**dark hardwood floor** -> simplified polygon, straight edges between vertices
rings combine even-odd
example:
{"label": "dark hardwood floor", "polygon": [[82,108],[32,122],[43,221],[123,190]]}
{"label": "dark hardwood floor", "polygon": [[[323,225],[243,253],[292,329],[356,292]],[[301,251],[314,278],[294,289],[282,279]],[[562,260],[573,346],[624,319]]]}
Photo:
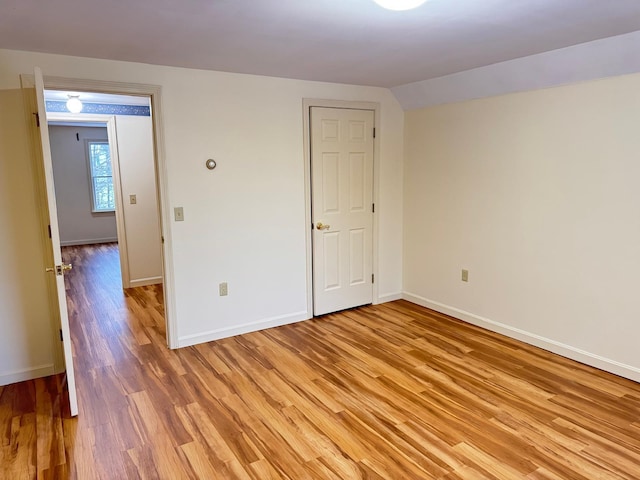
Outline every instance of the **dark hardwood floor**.
{"label": "dark hardwood floor", "polygon": [[65,248],[65,259],[75,265],[67,280],[80,410],[78,418],[66,417],[57,376],[0,387],[0,479],[60,478],[97,479],[380,479],[640,479],[640,385],[483,330],[403,301],[346,311],[305,322],[173,351],[166,349],[161,287],[156,285],[121,291],[116,245]]}

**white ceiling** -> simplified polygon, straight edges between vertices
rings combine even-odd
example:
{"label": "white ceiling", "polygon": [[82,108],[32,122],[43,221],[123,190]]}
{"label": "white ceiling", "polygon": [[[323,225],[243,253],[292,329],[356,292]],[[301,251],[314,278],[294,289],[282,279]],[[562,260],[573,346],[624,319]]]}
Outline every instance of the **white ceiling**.
{"label": "white ceiling", "polygon": [[403,12],[385,11],[371,0],[59,0],[0,0],[0,47],[7,48],[253,74],[388,87],[401,85],[602,38],[640,30],[640,0],[430,0],[417,10]]}

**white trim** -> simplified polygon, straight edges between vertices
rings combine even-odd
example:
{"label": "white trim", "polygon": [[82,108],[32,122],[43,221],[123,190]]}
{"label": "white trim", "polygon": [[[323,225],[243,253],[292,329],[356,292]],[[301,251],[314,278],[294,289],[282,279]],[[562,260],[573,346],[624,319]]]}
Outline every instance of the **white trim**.
{"label": "white trim", "polygon": [[[77,114],[61,112],[47,112],[47,120],[49,124],[54,123],[54,126],[66,126],[59,124],[67,122],[73,122],[75,127],[78,124],[82,124],[89,123],[91,128],[107,128],[108,121],[116,116],[112,114]],[[100,124],[100,127],[96,124]]]}
{"label": "white trim", "polygon": [[0,386],[8,385],[14,383],[25,381],[48,376],[55,374],[54,364],[47,364],[33,367],[0,374]]}
{"label": "white trim", "polygon": [[416,304],[456,318],[466,322],[526,343],[565,357],[585,364],[635,381],[640,383],[640,369],[583,350],[576,347],[571,346],[498,322],[476,315],[472,313],[425,298],[408,292],[403,292],[403,299]]}
{"label": "white trim", "polygon": [[265,329],[272,328],[307,320],[311,318],[306,311],[302,311],[295,313],[269,318],[232,327],[226,327],[199,334],[183,336],[178,339],[178,347],[180,348],[213,341],[225,338],[254,332]]}
{"label": "white trim", "polygon": [[100,210],[92,209],[91,211],[92,215],[99,216],[101,216],[101,214],[115,214],[115,208],[113,209],[108,209]]}
{"label": "white trim", "polygon": [[379,227],[378,223],[379,201],[379,190],[381,119],[380,106],[379,102],[352,101],[303,98],[303,131],[304,165],[305,213],[306,270],[307,294],[307,318],[313,318],[313,277],[312,262],[313,256],[311,226],[312,219],[311,212],[312,207],[311,194],[311,176],[310,107],[344,108],[348,109],[369,110],[374,112],[374,126],[376,133],[374,140],[373,179],[373,202],[376,207],[373,216],[372,246],[373,254],[373,260],[372,271],[376,280],[372,286],[372,304],[381,303],[378,294],[379,277],[378,272],[378,261],[379,253],[378,249]]}
{"label": "white trim", "polygon": [[119,147],[117,135],[117,120],[114,114],[107,123],[108,137],[110,147],[115,200],[115,209],[116,229],[118,240],[118,247],[121,272],[121,277],[123,288],[128,288],[130,285],[130,277],[127,234],[125,221],[124,202],[119,155]]}
{"label": "white trim", "polygon": [[115,237],[116,238],[108,238],[86,239],[71,240],[65,241],[61,241],[61,246],[70,246],[87,245],[107,243],[117,243],[119,238]]}
{"label": "white trim", "polygon": [[[159,207],[161,233],[164,241],[162,250],[163,256],[163,269],[166,329],[168,347],[174,349],[178,347],[177,315],[175,297],[175,276],[174,272],[171,227],[171,210],[164,136],[162,97],[161,99],[162,88],[156,85],[59,77],[44,76],[45,88],[56,90],[69,90],[144,96],[150,96],[153,127],[157,186],[159,193]],[[23,88],[34,87],[34,76],[27,74],[21,76],[23,83]]]}
{"label": "white trim", "polygon": [[156,277],[151,277],[138,279],[134,280],[130,280],[128,288],[139,287],[149,285],[161,284],[163,281],[162,276],[158,276]]}
{"label": "white trim", "polygon": [[375,304],[380,304],[394,301],[403,299],[403,293],[401,292],[398,292],[394,293],[386,294],[378,296],[377,301],[373,303]]}

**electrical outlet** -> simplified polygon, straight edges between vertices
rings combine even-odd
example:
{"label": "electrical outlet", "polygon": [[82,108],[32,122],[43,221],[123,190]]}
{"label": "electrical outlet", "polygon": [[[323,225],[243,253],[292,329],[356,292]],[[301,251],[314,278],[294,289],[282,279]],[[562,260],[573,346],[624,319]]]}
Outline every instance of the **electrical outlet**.
{"label": "electrical outlet", "polygon": [[132,194],[128,197],[130,197],[130,204],[134,205],[137,204],[137,196],[134,194]]}
{"label": "electrical outlet", "polygon": [[468,282],[469,280],[469,271],[465,269],[463,269],[461,273],[461,280],[464,282]]}
{"label": "electrical outlet", "polygon": [[174,217],[176,222],[184,221],[184,216],[183,207],[175,207],[174,210]]}
{"label": "electrical outlet", "polygon": [[222,296],[227,296],[228,294],[228,286],[227,282],[223,282],[219,284],[219,295]]}

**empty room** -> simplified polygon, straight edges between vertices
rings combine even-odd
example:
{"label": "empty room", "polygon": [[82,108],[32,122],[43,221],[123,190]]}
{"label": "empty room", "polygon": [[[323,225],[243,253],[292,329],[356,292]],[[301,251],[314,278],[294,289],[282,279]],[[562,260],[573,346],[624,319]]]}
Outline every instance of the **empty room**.
{"label": "empty room", "polygon": [[640,268],[640,4],[635,0],[495,0],[216,0],[108,2],[22,0],[0,4],[0,479],[482,479],[640,479],[640,306],[636,273]]}

